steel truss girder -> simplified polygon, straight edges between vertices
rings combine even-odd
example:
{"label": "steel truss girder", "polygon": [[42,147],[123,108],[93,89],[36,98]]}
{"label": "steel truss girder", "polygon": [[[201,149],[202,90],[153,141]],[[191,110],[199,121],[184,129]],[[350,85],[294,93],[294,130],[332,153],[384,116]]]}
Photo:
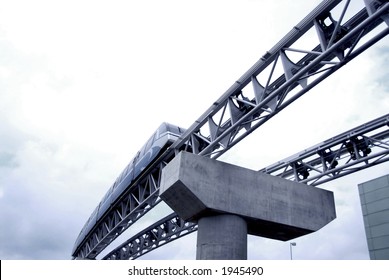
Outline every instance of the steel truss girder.
{"label": "steel truss girder", "polygon": [[[290,180],[298,181],[309,185],[316,186],[341,177],[384,162],[389,160],[389,114],[343,133],[267,167],[258,171],[272,175],[281,177]],[[138,245],[144,238],[148,238],[171,220],[178,224],[183,226],[179,228],[180,232],[185,232],[185,236],[197,230],[197,223],[185,222],[174,213],[163,218],[143,231],[122,244],[114,250],[106,255],[103,259],[135,259],[149,252],[184,236],[184,234],[175,234],[175,231],[170,233],[165,231],[163,235],[158,235],[161,239],[153,239],[152,242],[143,242],[142,245]],[[308,177],[302,180],[300,177],[307,168],[307,172],[314,170],[315,174],[308,174]]]}
{"label": "steel truss girder", "polygon": [[[297,25],[278,43],[271,49],[218,99],[172,146],[176,153],[183,149],[190,148],[190,152],[214,158],[218,157],[290,104],[355,57],[384,37],[389,33],[388,27],[361,45],[361,39],[387,19],[389,8],[387,1],[371,0],[365,0],[368,10],[364,8],[341,26],[342,18],[333,21],[330,13],[342,0],[325,0]],[[86,258],[93,259],[115,239],[160,201],[158,194],[160,173],[164,164],[169,161],[172,155],[168,149],[150,169],[122,195],[112,208],[108,210],[103,219],[87,236],[75,253],[74,258]],[[317,34],[318,44],[313,50],[303,50],[291,48],[311,28],[318,30]],[[289,52],[305,54],[303,58],[296,62],[288,56]],[[283,74],[277,77],[276,72],[278,65],[282,65],[281,70]],[[332,22],[329,26],[324,25],[329,18]],[[265,75],[265,83],[260,83],[262,75]],[[249,83],[253,87],[249,98]],[[349,1],[345,2],[344,11],[346,11]],[[267,69],[271,74],[266,74]]]}
{"label": "steel truss girder", "polygon": [[161,201],[159,197],[159,189],[161,174],[163,168],[171,158],[172,154],[167,151],[164,155],[163,160],[159,160],[154,164],[144,173],[145,175],[138,179],[119,199],[115,206],[110,209],[100,223],[93,229],[79,248],[73,257],[84,259],[95,259],[98,254],[103,250],[114,240],[133,224]]}
{"label": "steel truss girder", "polygon": [[331,138],[323,142],[258,171],[272,175],[299,182],[315,186],[381,163],[389,160],[389,114]]}
{"label": "steel truss girder", "polygon": [[180,219],[174,212],[163,219],[150,226],[132,238],[122,244],[116,249],[107,254],[102,260],[120,260],[135,259],[171,241],[184,236],[197,230],[197,224],[186,222]]}
{"label": "steel truss girder", "polygon": [[[331,12],[340,1],[324,1],[313,11],[297,25],[224,93],[172,146],[179,151],[184,146],[191,147],[194,153],[214,158],[218,157],[266,122],[323,80],[381,39],[389,34],[388,26],[383,31],[362,43],[361,39],[387,19],[389,11],[389,4],[384,1],[373,1],[365,0],[368,10],[364,8],[342,25],[343,17],[348,8],[350,0],[346,2],[339,19],[333,20]],[[293,48],[293,44],[312,28],[316,30],[318,44],[315,48],[303,50]],[[305,54],[299,61],[292,61],[289,54],[295,54],[300,53]],[[282,73],[277,77],[276,69]],[[263,84],[259,83],[259,78],[263,79]],[[328,20],[331,24],[325,25]]]}

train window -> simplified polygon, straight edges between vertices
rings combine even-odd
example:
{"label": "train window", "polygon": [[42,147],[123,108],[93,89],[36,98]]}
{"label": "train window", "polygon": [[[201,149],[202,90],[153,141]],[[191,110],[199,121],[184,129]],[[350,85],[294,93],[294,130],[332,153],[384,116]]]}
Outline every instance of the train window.
{"label": "train window", "polygon": [[180,132],[179,127],[175,126],[171,126],[171,130],[170,131],[175,134],[178,135],[176,134],[180,134]]}
{"label": "train window", "polygon": [[142,148],[139,158],[143,158],[143,157],[146,152],[146,146],[145,144]]}
{"label": "train window", "polygon": [[124,172],[121,172],[123,173],[119,173],[121,174],[117,177],[116,182],[121,182],[122,178],[123,178]]}
{"label": "train window", "polygon": [[161,125],[157,130],[155,134],[155,138],[158,139],[159,139],[160,132],[161,128]]}
{"label": "train window", "polygon": [[135,166],[135,165],[140,154],[140,151],[138,151],[136,155],[133,159],[131,165],[134,166]]}
{"label": "train window", "polygon": [[125,169],[124,169],[121,177],[121,181],[126,177],[130,168],[131,164],[131,163],[127,165]]}
{"label": "train window", "polygon": [[114,185],[112,185],[104,196],[101,201],[105,201],[112,192]]}
{"label": "train window", "polygon": [[128,172],[130,165],[131,167],[131,161],[130,164],[127,165],[119,176],[117,180],[119,182],[121,182],[126,176]]}
{"label": "train window", "polygon": [[113,185],[112,188],[113,189],[115,189],[116,188],[118,184],[118,180],[116,180]]}
{"label": "train window", "polygon": [[101,203],[101,201],[96,208],[94,210],[88,220],[88,222],[96,215]]}
{"label": "train window", "polygon": [[155,139],[159,139],[167,132],[168,128],[167,126],[169,125],[166,123],[162,123],[158,129],[157,132]]}
{"label": "train window", "polygon": [[151,147],[154,141],[154,138],[155,134],[153,134],[153,135],[148,141],[146,145],[146,146],[145,150],[148,151]]}

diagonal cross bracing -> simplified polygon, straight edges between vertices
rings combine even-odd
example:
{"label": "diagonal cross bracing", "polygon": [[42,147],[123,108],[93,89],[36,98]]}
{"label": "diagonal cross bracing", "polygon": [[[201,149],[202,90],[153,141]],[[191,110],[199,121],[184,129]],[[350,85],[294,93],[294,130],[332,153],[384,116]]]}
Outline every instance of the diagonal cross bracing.
{"label": "diagonal cross bracing", "polygon": [[[184,145],[192,148],[194,153],[210,157],[217,158],[252,132],[266,122],[323,80],[389,33],[388,27],[377,35],[362,43],[361,39],[384,21],[384,17],[388,12],[388,4],[378,1],[382,6],[369,15],[367,11],[363,9],[342,25],[343,16],[348,7],[348,0],[339,19],[334,21],[330,12],[339,1],[323,1],[322,4],[297,25],[277,44],[269,51],[251,68],[226,91],[186,132],[173,146],[177,151]],[[310,29],[315,29],[317,36],[316,48],[311,49],[297,49],[292,46]],[[296,53],[305,54],[302,58],[294,61],[290,58]],[[332,24],[326,25],[326,21],[330,21]]]}
{"label": "diagonal cross bracing", "polygon": [[[348,9],[349,1],[333,0],[326,0],[321,3],[272,48],[267,52],[212,105],[171,147],[177,152],[190,147],[190,152],[210,157],[217,158],[327,77],[383,38],[389,34],[388,22],[389,2],[377,0],[365,0],[361,10],[345,21],[343,16]],[[105,214],[100,223],[93,228],[75,251],[74,258],[88,258],[93,259],[117,237],[158,203],[159,175],[163,167],[174,155],[168,150],[135,182]],[[311,29],[315,30],[316,40],[313,48],[307,47],[303,49],[294,47],[301,37]],[[292,166],[294,177],[302,176],[299,171],[307,168],[313,173],[319,169],[311,162],[301,163],[297,161]],[[340,18],[334,19],[330,13],[341,2],[346,3],[341,7],[342,11]],[[379,34],[371,35],[371,31],[382,25],[386,26]],[[373,162],[377,164],[385,159],[380,158],[376,159],[369,158],[361,161]],[[327,179],[339,170],[326,171]],[[295,54],[303,54],[297,59],[293,58]],[[354,148],[358,145],[350,143]],[[346,172],[354,172],[353,168]],[[318,183],[320,178],[314,178]],[[291,173],[287,169],[285,174]]]}
{"label": "diagonal cross bracing", "polygon": [[[304,183],[312,186],[316,186],[341,177],[373,166],[384,162],[389,161],[389,114],[340,134],[278,162],[260,170],[262,172],[287,179]],[[103,259],[118,260],[131,259],[135,259],[168,243],[178,239],[197,230],[197,223],[186,222],[174,213],[163,218],[143,231],[137,234],[107,254]],[[180,221],[181,227],[178,229],[186,234],[174,234],[177,230],[167,230],[164,235],[160,235],[153,243],[139,245],[139,239],[144,235],[155,231],[172,220],[176,222]],[[130,254],[128,248],[138,248]],[[307,177],[301,178],[304,173]],[[295,163],[300,163],[297,168]]]}

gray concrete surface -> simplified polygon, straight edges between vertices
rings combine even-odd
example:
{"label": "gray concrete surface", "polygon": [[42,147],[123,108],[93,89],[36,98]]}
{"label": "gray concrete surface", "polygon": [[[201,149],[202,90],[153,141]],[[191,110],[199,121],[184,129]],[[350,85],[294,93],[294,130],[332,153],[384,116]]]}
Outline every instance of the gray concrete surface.
{"label": "gray concrete surface", "polygon": [[223,214],[221,215],[210,216],[199,218],[198,223],[197,245],[196,256],[196,260],[243,260],[247,259],[247,224],[244,219],[236,215]]}
{"label": "gray concrete surface", "polygon": [[198,221],[201,217],[224,213],[241,216],[247,222],[249,234],[285,241],[316,231],[336,218],[333,192],[284,179],[189,153],[181,152],[163,169],[160,190],[160,196],[182,219],[190,221]]}
{"label": "gray concrete surface", "polygon": [[198,222],[197,259],[247,259],[247,234],[265,237],[273,239],[286,241],[318,230],[336,218],[334,199],[332,192],[233,165],[185,152],[181,152],[163,169],[160,188],[160,196],[183,220]]}

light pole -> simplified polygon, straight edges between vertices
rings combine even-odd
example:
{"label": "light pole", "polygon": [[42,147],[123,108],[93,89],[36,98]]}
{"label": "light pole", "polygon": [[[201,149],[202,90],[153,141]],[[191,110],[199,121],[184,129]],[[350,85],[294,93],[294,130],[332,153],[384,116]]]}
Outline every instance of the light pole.
{"label": "light pole", "polygon": [[292,246],[296,246],[296,242],[291,242],[290,245],[290,259],[292,260],[293,259],[292,252]]}

